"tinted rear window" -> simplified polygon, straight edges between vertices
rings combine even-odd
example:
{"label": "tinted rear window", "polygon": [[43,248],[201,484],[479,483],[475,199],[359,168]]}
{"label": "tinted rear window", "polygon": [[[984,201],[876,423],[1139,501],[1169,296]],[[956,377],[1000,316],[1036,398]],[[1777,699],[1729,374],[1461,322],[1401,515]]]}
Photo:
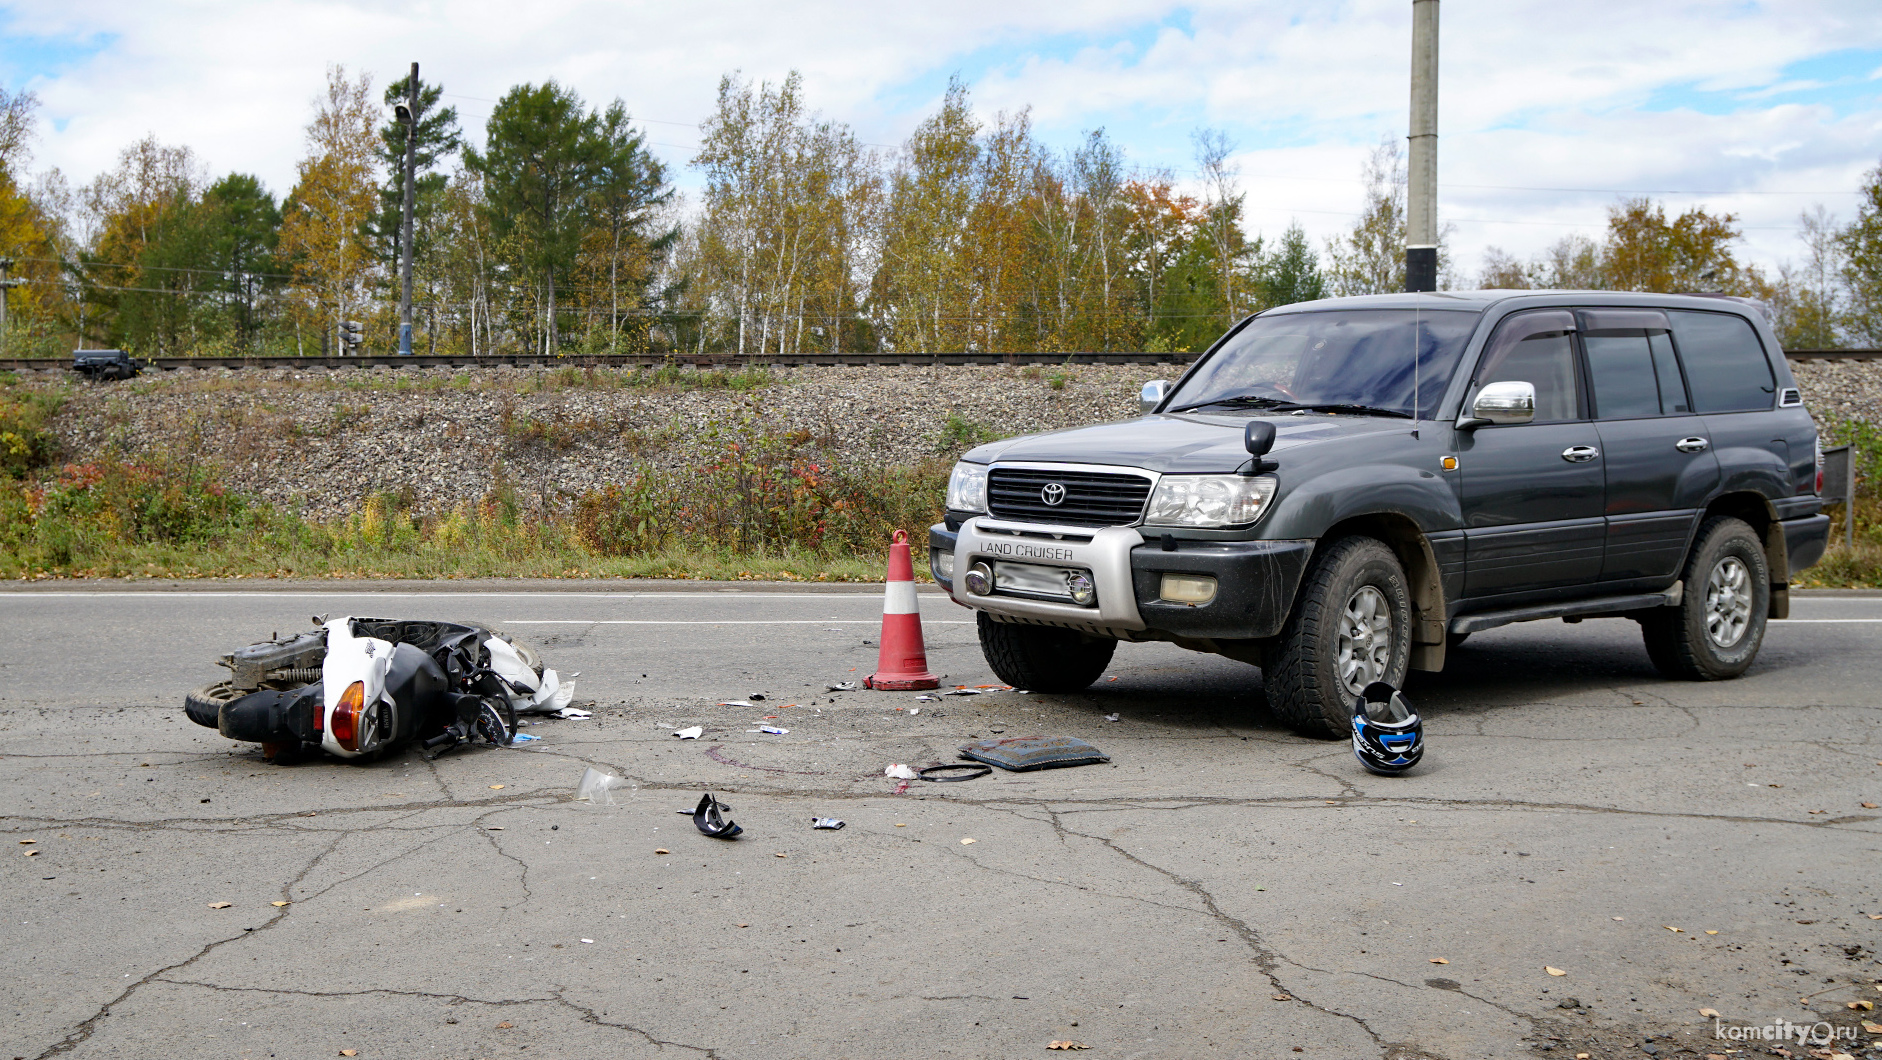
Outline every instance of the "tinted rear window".
{"label": "tinted rear window", "polygon": [[1697,413],[1714,413],[1771,409],[1775,393],[1775,379],[1764,349],[1751,325],[1738,315],[1669,310],[1672,328]]}

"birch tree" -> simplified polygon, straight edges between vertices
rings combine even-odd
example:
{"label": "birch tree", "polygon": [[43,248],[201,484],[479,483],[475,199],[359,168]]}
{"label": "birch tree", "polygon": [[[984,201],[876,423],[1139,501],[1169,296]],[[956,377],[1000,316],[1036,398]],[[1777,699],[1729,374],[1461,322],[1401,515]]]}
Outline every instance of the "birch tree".
{"label": "birch tree", "polygon": [[318,329],[323,349],[338,324],[366,306],[376,258],[365,232],[379,200],[374,178],[379,110],[373,98],[370,74],[349,78],[343,65],[329,67],[325,93],[316,100],[316,115],[306,128],[307,153],[297,167],[299,180],[284,209],[278,253],[291,267],[298,294],[298,312],[303,321]]}

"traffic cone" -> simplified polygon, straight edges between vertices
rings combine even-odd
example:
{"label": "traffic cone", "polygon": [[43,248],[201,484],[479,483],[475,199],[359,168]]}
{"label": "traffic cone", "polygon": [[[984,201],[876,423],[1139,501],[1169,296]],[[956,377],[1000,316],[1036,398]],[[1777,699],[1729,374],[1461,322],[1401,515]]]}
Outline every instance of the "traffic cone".
{"label": "traffic cone", "polygon": [[877,690],[920,690],[938,688],[939,678],[928,672],[909,547],[906,531],[897,530],[893,537],[888,568],[878,667],[878,672],[865,679],[865,687]]}

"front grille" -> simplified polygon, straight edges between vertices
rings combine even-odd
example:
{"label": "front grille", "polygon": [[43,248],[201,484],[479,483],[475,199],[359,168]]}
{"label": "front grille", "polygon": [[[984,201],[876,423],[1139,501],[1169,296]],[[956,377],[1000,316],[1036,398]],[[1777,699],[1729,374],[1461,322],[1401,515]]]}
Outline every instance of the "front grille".
{"label": "front grille", "polygon": [[[989,473],[989,514],[1003,518],[1057,524],[1089,526],[1125,525],[1135,523],[1140,517],[1151,488],[1151,480],[1138,474],[997,467]],[[1064,500],[1055,506],[1046,503],[1041,492],[1054,483],[1064,488]]]}

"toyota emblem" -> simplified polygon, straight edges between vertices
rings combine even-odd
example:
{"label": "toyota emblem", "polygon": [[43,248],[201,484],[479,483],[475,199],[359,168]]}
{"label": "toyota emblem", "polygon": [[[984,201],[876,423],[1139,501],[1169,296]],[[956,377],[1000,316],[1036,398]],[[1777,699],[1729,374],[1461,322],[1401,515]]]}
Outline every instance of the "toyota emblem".
{"label": "toyota emblem", "polygon": [[1049,506],[1057,506],[1062,504],[1066,497],[1066,489],[1062,484],[1054,482],[1045,485],[1042,489],[1040,495],[1043,502]]}

